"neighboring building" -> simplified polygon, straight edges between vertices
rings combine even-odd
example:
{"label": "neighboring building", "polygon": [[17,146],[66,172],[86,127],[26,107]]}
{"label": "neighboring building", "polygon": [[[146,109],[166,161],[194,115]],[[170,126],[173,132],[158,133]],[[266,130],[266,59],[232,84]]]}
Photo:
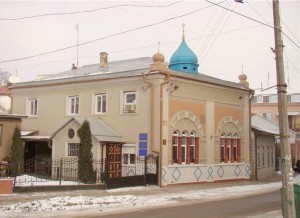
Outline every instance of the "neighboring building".
{"label": "neighboring building", "polygon": [[[277,148],[280,146],[278,141],[279,135],[279,125],[265,118],[255,114],[251,115],[251,125],[252,129],[251,134],[251,174],[253,177],[253,179],[261,179],[273,175],[280,169],[279,162],[276,162],[276,156],[278,156],[276,153]],[[290,142],[295,144],[295,137],[296,133],[290,130],[291,139],[290,137]]]}
{"label": "neighboring building", "polygon": [[[289,129],[297,133],[295,143],[291,143],[292,166],[295,166],[297,160],[300,160],[300,93],[287,93],[287,105],[288,119]],[[257,114],[266,118],[267,119],[279,124],[278,107],[278,98],[277,94],[267,94],[262,93],[258,94],[255,94],[251,104],[251,112]],[[278,146],[277,157],[280,157],[280,146]]]}
{"label": "neighboring building", "polygon": [[0,117],[0,161],[4,159],[7,159],[10,155],[10,147],[12,143],[12,138],[14,131],[15,128],[18,127],[21,129],[21,127],[22,119],[26,117],[25,116],[10,114],[1,114]]}
{"label": "neighboring building", "polygon": [[[241,74],[239,83],[229,82],[198,73],[198,58],[187,45],[183,36],[183,41],[172,57],[168,68],[161,53],[157,53],[151,58],[147,57],[111,62],[107,62],[107,52],[100,53],[100,63],[72,69],[68,71],[43,77],[38,80],[13,84],[11,91],[13,98],[13,112],[28,115],[28,119],[24,120],[22,126],[23,131],[38,131],[39,135],[31,137],[31,141],[38,137],[48,138],[48,144],[51,148],[51,155],[53,159],[77,156],[79,139],[77,135],[78,129],[85,118],[90,121],[93,140],[93,146],[92,150],[94,157],[101,158],[106,157],[120,148],[124,159],[129,162],[136,156],[145,156],[149,154],[158,154],[160,158],[160,185],[184,183],[205,182],[233,180],[242,180],[250,178],[250,98],[251,92],[246,81],[246,76]],[[34,146],[39,146],[38,139]]]}
{"label": "neighboring building", "polygon": [[0,86],[0,114],[6,114],[10,113],[11,105],[11,99],[9,94],[9,90],[7,86]]}

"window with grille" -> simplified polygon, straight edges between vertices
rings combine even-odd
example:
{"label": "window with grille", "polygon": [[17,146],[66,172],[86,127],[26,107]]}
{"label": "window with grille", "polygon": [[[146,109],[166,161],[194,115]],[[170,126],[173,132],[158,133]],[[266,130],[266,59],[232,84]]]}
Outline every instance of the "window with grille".
{"label": "window with grille", "polygon": [[68,156],[78,156],[79,150],[79,143],[69,143],[68,146]]}

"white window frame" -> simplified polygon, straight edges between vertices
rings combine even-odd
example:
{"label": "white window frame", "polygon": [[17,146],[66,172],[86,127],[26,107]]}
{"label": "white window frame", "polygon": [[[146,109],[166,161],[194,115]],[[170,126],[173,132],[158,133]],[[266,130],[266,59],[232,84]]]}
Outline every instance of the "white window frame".
{"label": "white window frame", "polygon": [[228,164],[230,162],[231,156],[231,151],[232,153],[231,149],[231,145],[232,141],[231,142],[232,136],[230,132],[229,134],[228,132],[227,136],[226,140],[227,138],[227,143],[226,152],[228,155]]}
{"label": "white window frame", "polygon": [[[66,145],[66,156],[69,157],[78,157],[79,153],[79,143],[77,142],[67,142]],[[72,148],[69,147],[72,146],[76,146]],[[74,154],[71,154],[71,150],[72,152]]]}
{"label": "white window frame", "polygon": [[122,147],[122,163],[126,165],[134,165],[136,160],[136,152],[137,148],[136,144],[124,144]]}
{"label": "white window frame", "polygon": [[[187,152],[187,131],[183,131],[181,135],[181,152],[180,150],[181,154],[182,164],[186,164]],[[184,152],[183,150],[184,148]]]}
{"label": "white window frame", "polygon": [[[68,98],[68,114],[71,115],[79,115],[80,107],[80,96],[78,95],[69,95]],[[72,102],[74,100],[75,100],[75,105],[73,109]],[[76,109],[76,99],[78,99],[77,111]]]}
{"label": "white window frame", "polygon": [[[174,131],[173,134],[173,139],[175,140],[172,140],[172,159],[175,165],[176,164],[178,163],[178,141],[179,133],[178,131]],[[173,154],[175,147],[176,149],[176,163],[174,160],[174,152]]]}
{"label": "white window frame", "polygon": [[[107,109],[108,97],[107,93],[96,93],[98,94],[94,94],[94,113],[97,114],[105,114],[107,113]],[[100,98],[101,100],[101,107],[99,111],[98,108],[99,110],[98,105],[98,98]],[[103,107],[103,102],[105,101],[105,107]],[[103,100],[104,96],[105,98],[105,100]]]}
{"label": "white window frame", "polygon": [[[129,91],[123,91],[122,94],[122,100],[123,102],[122,107],[122,111],[124,114],[133,113],[137,113],[137,108],[138,96],[138,92],[136,90],[133,90]],[[127,97],[128,95],[132,95],[133,93],[135,96],[135,100],[134,98],[133,102],[129,102],[127,101]]]}
{"label": "white window frame", "polygon": [[234,162],[236,162],[238,158],[237,143],[238,136],[236,132],[233,137],[233,151],[232,151],[234,155],[233,154],[234,158]]}
{"label": "white window frame", "polygon": [[[196,135],[194,131],[193,130],[190,134],[190,155],[189,153],[190,159],[190,163],[194,163],[195,157],[195,147]],[[191,156],[191,151],[193,148],[193,156]]]}
{"label": "white window frame", "polygon": [[221,139],[221,144],[220,149],[222,150],[223,148],[223,154],[222,156],[222,151],[220,151],[221,155],[220,153],[221,159],[220,161],[223,162],[225,161],[226,152],[225,145],[225,141],[226,137],[225,133],[223,133],[222,132],[221,137],[220,141]]}
{"label": "white window frame", "polygon": [[38,99],[36,98],[29,98],[28,101],[28,116],[34,117],[38,115]]}

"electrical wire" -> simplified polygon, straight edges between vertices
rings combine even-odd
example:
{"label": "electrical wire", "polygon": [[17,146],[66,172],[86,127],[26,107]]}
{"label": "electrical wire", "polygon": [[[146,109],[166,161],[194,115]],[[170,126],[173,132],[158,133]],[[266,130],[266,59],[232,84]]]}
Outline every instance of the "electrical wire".
{"label": "electrical wire", "polygon": [[130,4],[116,5],[99,8],[87,10],[78,11],[70,12],[59,12],[51,13],[36,15],[26,16],[15,18],[0,18],[0,21],[16,21],[20,20],[36,18],[50,16],[55,16],[70,15],[86,13],[95,12],[95,11],[111,9],[112,8],[125,7],[129,7],[154,8],[167,7],[172,6],[181,2],[183,1],[179,1],[165,5],[144,5]]}
{"label": "electrical wire", "polygon": [[[225,7],[215,3],[208,0],[204,0],[209,3],[225,9],[231,11],[236,14],[243,17],[253,21],[261,24],[265,26],[269,27],[273,29],[277,29],[277,28],[272,26],[272,25],[267,24],[255,19],[248,16],[242,14],[233,10],[229,9]],[[282,34],[286,36],[288,40],[290,40],[299,50],[300,48],[300,46],[295,43],[286,33],[280,30],[282,33]]]}
{"label": "electrical wire", "polygon": [[123,31],[121,32],[112,34],[102,37],[92,40],[74,45],[69,46],[62,48],[46,52],[43,52],[38,54],[32,55],[25,57],[13,59],[8,60],[0,61],[0,63],[5,63],[9,62],[18,61],[24,60],[32,58],[49,54],[63,51],[69,49],[74,48],[78,46],[81,46],[93,43],[99,41],[109,38],[121,35],[139,30],[154,26],[176,19],[190,15],[198,12],[207,8],[209,8],[213,6],[214,5],[210,5],[210,6],[203,7],[199,9],[180,15],[169,18],[161,21],[146,25]]}

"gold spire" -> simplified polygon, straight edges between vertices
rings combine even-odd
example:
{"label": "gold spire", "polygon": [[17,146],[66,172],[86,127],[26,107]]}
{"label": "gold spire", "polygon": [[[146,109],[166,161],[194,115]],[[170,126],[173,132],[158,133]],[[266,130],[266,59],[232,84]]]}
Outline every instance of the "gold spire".
{"label": "gold spire", "polygon": [[160,43],[158,40],[158,52],[159,54]]}
{"label": "gold spire", "polygon": [[183,33],[182,38],[183,42],[185,39],[185,31],[184,27],[185,29],[185,24],[183,23],[182,25],[183,29]]}

